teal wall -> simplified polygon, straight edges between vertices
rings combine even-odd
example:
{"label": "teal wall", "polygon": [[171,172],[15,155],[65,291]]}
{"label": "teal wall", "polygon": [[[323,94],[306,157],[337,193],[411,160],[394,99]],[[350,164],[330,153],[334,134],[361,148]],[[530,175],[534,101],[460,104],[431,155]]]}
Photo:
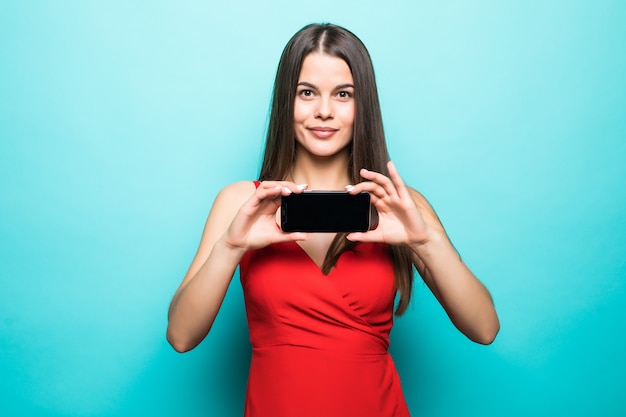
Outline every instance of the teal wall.
{"label": "teal wall", "polygon": [[368,46],[375,63],[391,153],[406,181],[430,198],[463,258],[492,291],[503,327],[493,346],[474,345],[457,332],[421,282],[408,313],[396,321],[391,348],[414,416],[626,416],[624,394],[626,324],[626,3],[619,1],[335,1],[300,2],[100,1],[2,1],[0,15],[0,414],[4,416],[241,416],[249,354],[241,290],[236,277],[212,333],[195,351],[179,356],[164,341],[167,306],[193,255],[212,200],[223,185],[236,180],[254,178],[258,169],[275,67],[283,45],[298,28],[312,21],[332,21],[354,30]]}

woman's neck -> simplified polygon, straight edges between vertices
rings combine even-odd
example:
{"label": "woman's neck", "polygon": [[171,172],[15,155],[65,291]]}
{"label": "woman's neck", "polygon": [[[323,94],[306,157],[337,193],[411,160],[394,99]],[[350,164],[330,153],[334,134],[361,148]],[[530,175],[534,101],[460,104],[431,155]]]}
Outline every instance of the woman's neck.
{"label": "woman's neck", "polygon": [[345,186],[350,183],[350,178],[348,172],[348,154],[343,152],[334,156],[321,158],[310,155],[297,155],[288,180],[300,184],[307,184],[309,190],[343,190]]}

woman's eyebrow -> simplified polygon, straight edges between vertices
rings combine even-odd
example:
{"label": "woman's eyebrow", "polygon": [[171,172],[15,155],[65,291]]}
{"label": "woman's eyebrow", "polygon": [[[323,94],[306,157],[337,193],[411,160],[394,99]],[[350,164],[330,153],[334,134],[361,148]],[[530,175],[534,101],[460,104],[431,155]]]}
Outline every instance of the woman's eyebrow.
{"label": "woman's eyebrow", "polygon": [[[320,89],[315,85],[305,81],[302,81],[297,84],[297,86],[301,86],[308,87],[314,89]],[[344,83],[346,84],[341,84],[336,86],[334,89],[337,90],[348,88],[355,88],[353,84],[349,83]]]}
{"label": "woman's eyebrow", "polygon": [[297,84],[297,86],[303,86],[307,87],[318,90],[318,87],[308,82],[302,81]]}

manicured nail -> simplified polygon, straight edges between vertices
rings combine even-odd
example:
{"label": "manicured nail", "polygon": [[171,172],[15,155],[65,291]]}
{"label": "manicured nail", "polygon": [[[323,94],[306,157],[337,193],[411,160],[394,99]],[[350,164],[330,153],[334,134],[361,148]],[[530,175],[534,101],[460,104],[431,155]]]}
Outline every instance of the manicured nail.
{"label": "manicured nail", "polygon": [[307,188],[308,186],[308,184],[301,184],[297,185],[297,187],[299,190],[303,190]]}
{"label": "manicured nail", "polygon": [[352,185],[348,185],[346,186],[345,187],[346,191],[350,191],[354,189],[354,186]]}
{"label": "manicured nail", "polygon": [[292,192],[289,188],[285,187],[283,187],[284,191],[288,193],[289,194],[293,193]]}

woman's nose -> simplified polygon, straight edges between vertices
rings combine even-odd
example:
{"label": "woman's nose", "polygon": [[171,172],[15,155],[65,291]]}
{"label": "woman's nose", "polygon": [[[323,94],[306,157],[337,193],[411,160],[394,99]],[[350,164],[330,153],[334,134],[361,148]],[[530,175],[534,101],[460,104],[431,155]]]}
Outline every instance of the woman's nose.
{"label": "woman's nose", "polygon": [[322,97],[318,102],[318,105],[316,111],[316,117],[325,120],[333,118],[333,108],[332,103],[330,98],[326,98]]}

